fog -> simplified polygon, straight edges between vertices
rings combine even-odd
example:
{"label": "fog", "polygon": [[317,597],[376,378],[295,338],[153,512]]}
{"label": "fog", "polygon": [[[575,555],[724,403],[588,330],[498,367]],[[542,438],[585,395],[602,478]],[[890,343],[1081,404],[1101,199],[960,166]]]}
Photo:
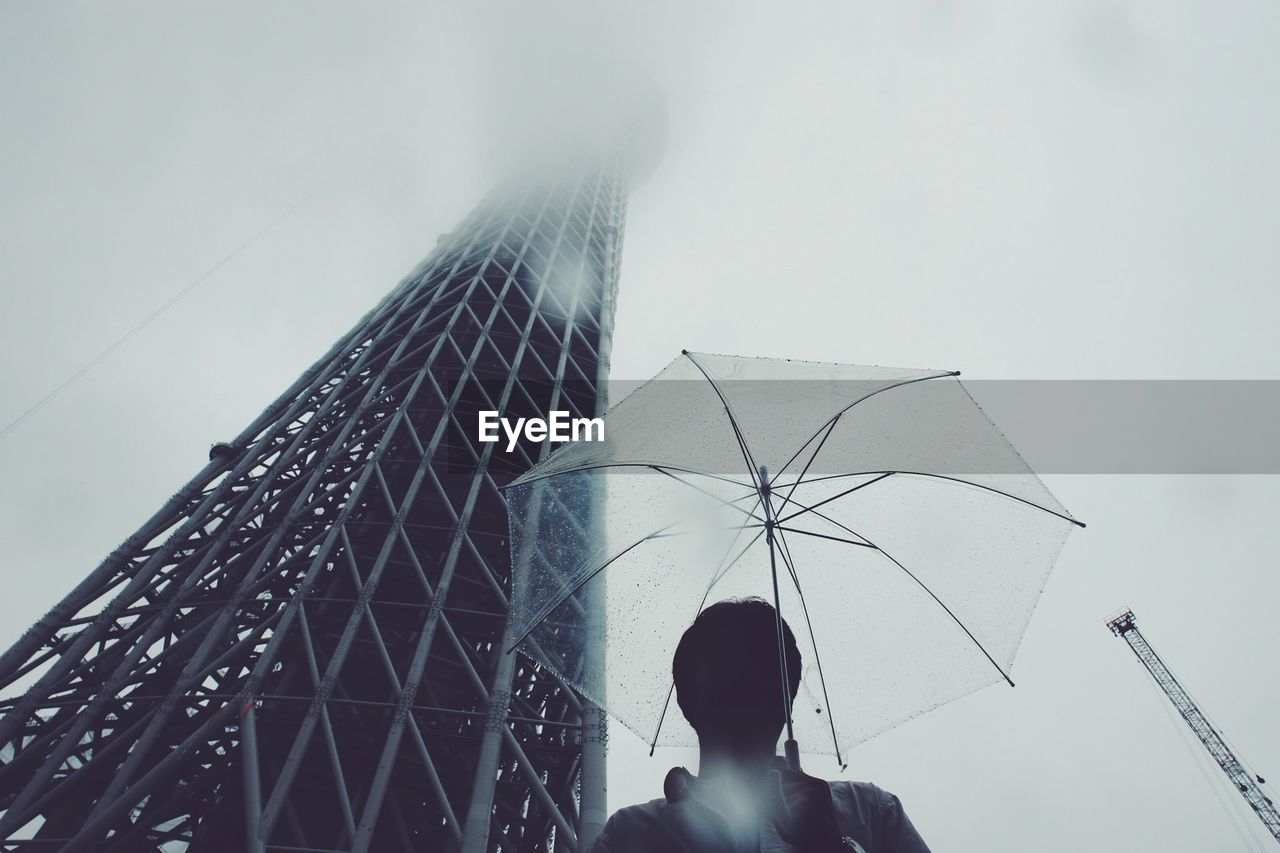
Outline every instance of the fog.
{"label": "fog", "polygon": [[[190,292],[0,441],[5,553],[0,642],[9,643],[203,465],[209,444],[234,435],[435,245],[523,154],[581,134],[574,107],[602,88],[601,63],[647,79],[664,96],[663,159],[630,204],[613,357],[614,377],[643,380],[682,350],[964,370],[973,378],[1277,379],[1277,162],[1280,13],[1272,3],[908,3],[700,4],[489,6],[430,3],[7,4],[0,12],[0,255],[3,424],[9,423],[183,289]],[[894,791],[935,849],[987,853],[1122,848],[1169,851],[1240,849],[1243,845],[1132,655],[1102,624],[1114,608],[1131,605],[1149,639],[1250,763],[1265,776],[1280,773],[1274,515],[1280,484],[1271,476],[1049,476],[1048,486],[1089,528],[1072,537],[1031,623],[1013,671],[1018,688],[990,687],[857,747],[846,773]],[[648,747],[617,725],[610,740],[610,808],[658,796],[666,769],[694,756]]]}

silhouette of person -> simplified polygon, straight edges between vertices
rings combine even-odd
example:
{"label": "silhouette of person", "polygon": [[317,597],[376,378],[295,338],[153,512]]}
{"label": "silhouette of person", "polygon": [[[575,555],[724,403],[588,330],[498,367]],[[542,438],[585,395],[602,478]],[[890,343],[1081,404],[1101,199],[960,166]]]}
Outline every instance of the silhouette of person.
{"label": "silhouette of person", "polygon": [[788,681],[784,690],[774,607],[760,598],[722,601],[704,609],[680,639],[672,663],[678,705],[699,736],[699,775],[695,777],[682,767],[673,768],[666,777],[663,798],[618,810],[608,821],[589,853],[849,853],[930,853],[894,795],[866,782],[827,782],[788,768],[775,751],[785,723],[784,703],[789,708],[798,691],[802,661],[792,630],[782,622]]}

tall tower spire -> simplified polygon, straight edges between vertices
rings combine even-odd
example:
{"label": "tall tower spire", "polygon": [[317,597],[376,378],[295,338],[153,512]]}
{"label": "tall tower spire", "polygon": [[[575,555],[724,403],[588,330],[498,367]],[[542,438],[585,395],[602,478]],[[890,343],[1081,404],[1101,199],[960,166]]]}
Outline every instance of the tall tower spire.
{"label": "tall tower spire", "polygon": [[0,658],[0,838],[68,850],[316,851],[573,850],[582,813],[601,814],[600,716],[562,683],[521,657],[504,655],[510,570],[505,505],[499,487],[535,461],[543,445],[524,446],[508,457],[493,444],[476,444],[465,411],[478,405],[515,418],[561,409],[589,418],[599,412],[610,343],[629,171],[622,155],[561,179],[494,194],[439,243],[435,251],[234,440],[213,446],[208,464]]}

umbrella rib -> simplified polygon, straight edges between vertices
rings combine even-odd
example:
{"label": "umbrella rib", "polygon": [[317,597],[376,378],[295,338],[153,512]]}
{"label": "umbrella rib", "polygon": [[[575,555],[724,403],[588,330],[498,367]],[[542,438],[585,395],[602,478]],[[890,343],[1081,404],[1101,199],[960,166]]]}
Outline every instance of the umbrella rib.
{"label": "umbrella rib", "polygon": [[779,524],[775,529],[786,531],[818,538],[826,539],[856,546],[868,548],[874,550],[879,550],[878,547],[870,543],[806,530],[798,528],[784,527]]}
{"label": "umbrella rib", "polygon": [[[818,511],[815,505],[811,507],[792,499],[784,498],[784,502],[792,503],[802,508],[803,512],[812,512],[812,514],[845,531],[854,536],[861,536],[857,532],[828,515]],[[779,525],[788,520],[802,514],[802,512],[796,512],[784,519],[776,519],[775,522]],[[850,540],[839,540],[845,541],[851,544],[861,545],[865,547],[874,547],[865,542],[858,542]]]}
{"label": "umbrella rib", "polygon": [[[849,477],[873,475],[877,474],[884,475],[895,474],[944,480],[967,485],[1003,496],[1032,507],[1071,523],[1081,528],[1085,528],[1086,524],[1070,516],[1024,498],[994,487],[960,477],[923,471],[903,470],[873,471],[852,472],[826,476],[809,480],[808,484]],[[883,475],[863,486],[884,479]],[[802,513],[794,513],[790,518]]]}
{"label": "umbrella rib", "polygon": [[[881,474],[870,480],[857,485],[836,495],[830,497],[810,506],[806,506],[796,501],[797,505],[803,508],[783,518],[778,519],[778,523],[782,523],[807,512],[814,512],[817,508],[854,492],[888,477],[897,472],[889,471]],[[794,485],[792,489],[784,499],[784,502],[792,502],[790,496],[794,491]],[[814,513],[825,518],[821,513]],[[795,485],[799,486],[799,480]]]}
{"label": "umbrella rib", "polygon": [[629,461],[627,462],[611,462],[573,467],[530,476],[532,470],[514,481],[500,488],[501,491],[551,478],[573,473],[616,468],[643,468],[654,469],[660,466],[673,471],[700,476],[748,488],[755,488],[755,482],[747,483],[725,476],[669,464],[640,461]]}
{"label": "umbrella rib", "polygon": [[[682,517],[640,538],[606,560],[598,567],[576,582],[553,602],[547,605],[530,623],[528,628],[511,644],[506,653],[510,654],[541,625],[550,614],[607,567],[635,548],[653,539],[660,538],[673,527],[688,520]],[[741,508],[732,505],[757,495],[756,491],[731,501],[720,499],[722,504],[744,512]],[[759,520],[752,511],[748,516]]]}
{"label": "umbrella rib", "polygon": [[[795,481],[784,497],[784,504],[789,500],[799,486],[831,434],[843,413],[839,412],[831,419],[821,439]],[[798,455],[799,451],[778,473],[785,470]],[[813,440],[812,436],[801,448],[801,450]]]}
{"label": "umbrella rib", "polygon": [[[854,407],[868,399],[884,392],[919,382],[942,378],[955,377],[960,375],[958,371],[947,371],[940,373],[910,378],[875,390],[854,401],[840,410],[828,421],[823,423],[797,450],[779,470],[779,474],[787,469],[800,455],[807,446],[816,439],[824,429],[831,429],[839,418]],[[810,464],[814,461],[811,457]]]}
{"label": "umbrella rib", "polygon": [[778,527],[781,546],[780,551],[797,592],[813,649],[823,697],[827,710],[827,716],[838,764],[844,767],[840,746],[834,724],[834,718],[826,684],[824,669],[821,663],[817,639],[814,633],[806,601],[790,551],[781,527]]}
{"label": "umbrella rib", "polygon": [[932,598],[961,629],[1011,686],[1015,686],[1011,678],[954,612],[922,581],[903,564],[890,554],[860,534],[854,534],[866,539],[866,543],[861,543],[832,536],[794,528],[784,528],[780,526],[777,529],[815,537],[859,545],[866,545],[879,552],[892,562]]}
{"label": "umbrella rib", "polygon": [[[756,524],[744,524],[742,525],[734,525],[718,528],[714,528],[709,532],[733,532],[742,529],[762,529],[765,527],[764,523]],[[651,534],[645,538],[648,540],[654,540],[666,538],[671,538],[690,535],[693,531],[677,531],[673,532],[659,532]]]}
{"label": "umbrella rib", "polygon": [[[759,493],[755,491],[731,501],[725,499],[673,474],[662,466],[656,465],[650,465],[649,467],[691,488],[720,502],[720,506],[727,506],[763,523],[766,521],[755,514],[755,509],[759,502],[749,511],[736,506],[737,502],[744,500],[754,494],[759,498]],[[746,485],[734,482],[737,485]]]}
{"label": "umbrella rib", "polygon": [[684,350],[682,354],[694,364],[711,386],[720,400],[726,412],[753,482],[757,487],[764,485],[758,477],[758,470],[753,457],[742,433],[737,420],[727,399],[715,381],[709,374],[688,351]]}
{"label": "umbrella rib", "polygon": [[[764,532],[763,527],[755,535],[732,560],[725,564],[722,557],[722,566],[717,568],[712,577],[698,606],[695,618],[702,612],[711,591],[719,581],[759,539]],[[650,757],[653,756],[675,687],[674,679],[672,679],[650,746]],[[729,556],[741,533],[746,528],[745,523],[735,536],[725,554],[725,559]]]}
{"label": "umbrella rib", "polygon": [[540,626],[553,611],[559,607],[593,578],[610,565],[630,551],[647,541],[659,535],[679,522],[679,520],[639,539],[629,545],[608,559],[599,567],[591,572],[581,580],[575,583],[552,603],[546,606],[536,618],[532,620],[528,629],[512,642],[506,653],[510,654]]}

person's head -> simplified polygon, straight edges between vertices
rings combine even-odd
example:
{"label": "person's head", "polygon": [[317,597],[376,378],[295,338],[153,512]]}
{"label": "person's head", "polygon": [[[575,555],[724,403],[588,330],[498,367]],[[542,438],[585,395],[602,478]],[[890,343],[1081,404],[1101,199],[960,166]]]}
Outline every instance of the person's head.
{"label": "person's head", "polygon": [[[704,745],[739,752],[774,749],[785,722],[783,706],[783,679],[778,647],[776,610],[760,598],[721,601],[703,610],[682,636],[673,658],[673,675],[678,704]],[[794,636],[784,620],[783,631],[788,681],[784,692],[788,708],[797,694],[802,661]]]}

